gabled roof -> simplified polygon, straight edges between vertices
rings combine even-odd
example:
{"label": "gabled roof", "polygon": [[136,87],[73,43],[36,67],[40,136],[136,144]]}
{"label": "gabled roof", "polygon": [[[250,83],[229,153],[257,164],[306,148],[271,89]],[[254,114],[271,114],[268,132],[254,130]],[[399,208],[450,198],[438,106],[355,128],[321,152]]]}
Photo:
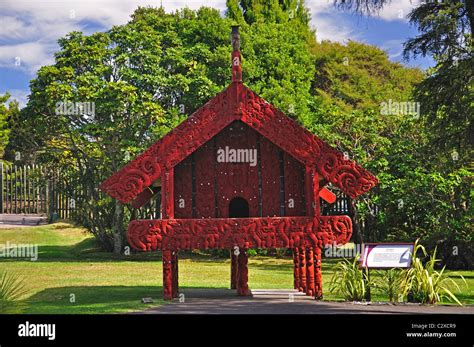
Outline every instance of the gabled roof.
{"label": "gabled roof", "polygon": [[344,155],[311,133],[263,99],[239,81],[234,81],[223,91],[199,109],[169,133],[124,167],[101,184],[100,188],[106,193],[124,203],[130,202],[161,176],[162,171],[172,168],[234,121],[240,120],[255,130],[299,161],[309,167],[314,167],[325,180],[337,186],[346,194],[353,198],[366,192],[379,183],[375,176],[351,160],[345,159]]}

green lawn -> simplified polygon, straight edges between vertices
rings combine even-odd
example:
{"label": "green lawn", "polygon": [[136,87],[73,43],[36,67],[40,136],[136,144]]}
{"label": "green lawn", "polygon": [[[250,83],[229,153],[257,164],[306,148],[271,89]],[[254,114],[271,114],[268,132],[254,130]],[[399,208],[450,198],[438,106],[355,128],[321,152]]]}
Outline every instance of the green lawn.
{"label": "green lawn", "polygon": [[[35,262],[24,260],[0,258],[0,273],[5,270],[17,273],[24,277],[29,292],[22,301],[21,312],[32,313],[112,313],[142,310],[152,306],[162,304],[162,273],[160,254],[136,254],[129,256],[116,256],[98,250],[92,237],[82,230],[65,223],[57,223],[52,225],[24,228],[0,229],[0,244],[13,243],[36,243],[39,247],[39,259]],[[228,259],[218,259],[203,255],[190,254],[179,259],[180,287],[209,288],[228,288],[230,275],[230,264]],[[249,286],[254,289],[265,288],[292,288],[293,277],[292,260],[287,258],[281,259],[266,257],[251,257],[249,261]],[[466,279],[468,287],[462,284],[462,294],[457,295],[464,303],[474,304],[474,272],[460,272]],[[327,285],[332,274],[332,269],[337,260],[333,259],[323,259],[323,277],[325,300],[339,300],[343,299],[330,294]],[[155,304],[143,304],[139,301],[144,297],[153,297]],[[375,291],[372,297],[373,301],[387,300]],[[71,302],[71,298],[75,298],[75,302]]]}

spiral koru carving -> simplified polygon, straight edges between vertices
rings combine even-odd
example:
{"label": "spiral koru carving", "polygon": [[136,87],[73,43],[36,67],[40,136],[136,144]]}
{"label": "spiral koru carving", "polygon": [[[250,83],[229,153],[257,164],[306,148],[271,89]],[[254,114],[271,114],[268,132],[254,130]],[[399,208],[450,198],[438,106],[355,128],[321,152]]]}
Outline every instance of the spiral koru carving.
{"label": "spiral koru carving", "polygon": [[226,109],[228,94],[226,89],[198,110],[164,137],[156,142],[148,149],[101,184],[100,188],[106,193],[124,203],[131,201],[155,180],[159,178],[163,170],[172,168],[233,121],[232,117],[227,116],[228,110]]}
{"label": "spiral koru carving", "polygon": [[372,174],[347,158],[340,152],[330,146],[305,129],[300,125],[254,93],[247,88],[243,102],[244,115],[242,120],[253,127],[285,151],[308,166],[316,168],[318,172],[325,180],[334,184],[352,198],[356,197],[368,191],[378,184],[377,178]]}

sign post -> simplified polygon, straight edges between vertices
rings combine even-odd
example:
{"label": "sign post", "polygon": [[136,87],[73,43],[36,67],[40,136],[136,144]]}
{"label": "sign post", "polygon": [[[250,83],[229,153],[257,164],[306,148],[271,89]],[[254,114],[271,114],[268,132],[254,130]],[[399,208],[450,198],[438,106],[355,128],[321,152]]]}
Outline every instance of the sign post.
{"label": "sign post", "polygon": [[363,246],[362,256],[360,260],[360,264],[362,268],[364,279],[367,285],[366,296],[366,300],[371,302],[369,269],[382,269],[405,268],[410,268],[411,264],[414,247],[414,243],[368,243]]}

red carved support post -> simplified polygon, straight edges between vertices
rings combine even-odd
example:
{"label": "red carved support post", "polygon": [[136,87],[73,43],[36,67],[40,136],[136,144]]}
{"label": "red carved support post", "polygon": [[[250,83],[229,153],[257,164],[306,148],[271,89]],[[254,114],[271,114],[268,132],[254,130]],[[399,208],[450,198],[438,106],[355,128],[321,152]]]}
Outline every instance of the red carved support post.
{"label": "red carved support post", "polygon": [[298,252],[299,254],[299,285],[298,290],[302,292],[306,292],[306,288],[307,284],[306,279],[306,255],[305,248],[299,248]]}
{"label": "red carved support post", "polygon": [[171,300],[173,297],[173,291],[172,284],[173,280],[172,275],[173,271],[172,270],[172,252],[169,250],[164,250],[162,251],[163,273],[163,283],[164,299],[167,300]]}
{"label": "red carved support post", "polygon": [[293,251],[293,256],[294,274],[294,289],[299,289],[299,257],[298,248],[294,248]]}
{"label": "red carved support post", "polygon": [[[319,185],[319,177],[315,168],[306,167],[305,184],[306,182],[306,207],[309,215],[311,216],[320,217]],[[322,284],[321,261],[321,255],[322,251],[321,248],[324,244],[319,244],[312,250],[313,256],[310,257],[315,260],[307,264],[307,271],[308,277],[312,276],[312,278],[309,282],[309,290],[305,293],[309,294],[311,290],[316,299],[322,298]],[[309,259],[310,255],[305,259]]]}
{"label": "red carved support post", "polygon": [[323,298],[322,283],[322,251],[320,247],[316,247],[314,251],[314,267],[315,273],[314,271],[315,281],[315,293],[314,295],[316,300],[320,300]]}
{"label": "red carved support post", "polygon": [[231,289],[237,289],[238,273],[238,257],[239,256],[235,255],[234,250],[232,250],[230,251],[231,259]]}
{"label": "red carved support post", "polygon": [[[163,250],[162,254],[163,262],[163,280],[164,300],[171,300],[177,293],[178,289],[177,266],[177,256],[173,255],[172,251],[168,250]],[[162,175],[161,179],[162,185],[162,214],[164,219],[170,219],[174,218],[174,201],[173,190],[174,186],[173,177],[173,169],[169,170],[165,170]]]}
{"label": "red carved support post", "polygon": [[314,256],[313,247],[312,249],[311,247],[306,249],[306,280],[307,284],[306,289],[306,295],[311,296],[313,296],[315,292],[315,286],[314,265]]}
{"label": "red carved support post", "polygon": [[250,291],[248,285],[248,256],[246,250],[240,250],[240,252],[238,256],[238,275],[237,292],[239,296],[246,296],[250,295]]}
{"label": "red carved support post", "polygon": [[178,251],[173,251],[172,254],[172,297],[174,298],[178,296],[178,291],[179,287],[178,280]]}

